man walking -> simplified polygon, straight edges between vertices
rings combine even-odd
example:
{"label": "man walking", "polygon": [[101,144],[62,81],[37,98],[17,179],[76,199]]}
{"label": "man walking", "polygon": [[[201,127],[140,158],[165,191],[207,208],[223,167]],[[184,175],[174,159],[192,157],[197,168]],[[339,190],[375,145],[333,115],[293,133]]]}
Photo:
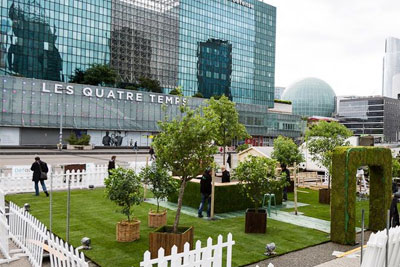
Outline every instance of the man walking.
{"label": "man walking", "polygon": [[35,194],[37,196],[39,196],[39,188],[38,183],[40,182],[41,185],[43,190],[47,197],[50,195],[47,191],[46,186],[44,180],[47,180],[48,167],[46,163],[40,160],[40,157],[35,157],[35,161],[32,165],[31,167],[31,171],[33,171],[33,176],[32,181],[34,182]]}
{"label": "man walking", "polygon": [[200,185],[201,201],[200,206],[198,212],[198,217],[201,218],[203,217],[202,213],[206,200],[208,200],[207,215],[208,219],[210,217],[211,207],[211,194],[212,186],[211,184],[212,180],[211,173],[211,169],[207,169],[204,173],[201,179]]}
{"label": "man walking", "polygon": [[[290,173],[285,163],[282,163],[281,165],[282,171],[282,175],[284,174],[286,178],[286,180],[290,185]],[[287,201],[287,196],[288,186],[285,186],[283,189],[283,201]]]}

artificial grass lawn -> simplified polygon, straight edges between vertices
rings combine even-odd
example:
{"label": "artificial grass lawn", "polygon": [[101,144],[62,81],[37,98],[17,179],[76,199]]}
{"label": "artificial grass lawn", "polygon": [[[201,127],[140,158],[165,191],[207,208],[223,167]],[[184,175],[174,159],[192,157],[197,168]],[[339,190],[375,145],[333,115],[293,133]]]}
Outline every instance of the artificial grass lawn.
{"label": "artificial grass lawn", "polygon": [[[148,249],[148,233],[154,229],[147,228],[147,214],[150,208],[155,208],[155,206],[147,203],[143,203],[134,209],[135,215],[141,222],[140,228],[141,236],[139,240],[129,243],[119,243],[115,241],[115,223],[125,218],[122,214],[114,212],[119,208],[104,197],[104,189],[97,189],[93,190],[74,190],[71,194],[70,243],[75,247],[80,246],[80,239],[85,236],[91,237],[93,250],[83,252],[100,266],[138,266],[143,257],[143,253]],[[194,226],[194,240],[201,240],[204,245],[207,238],[212,237],[215,244],[219,234],[223,235],[224,241],[229,232],[233,234],[233,239],[237,242],[233,247],[233,266],[241,266],[268,258],[263,255],[266,243],[275,242],[277,247],[276,252],[280,254],[310,246],[329,240],[328,234],[322,232],[272,220],[268,218],[267,225],[267,234],[244,234],[244,216],[230,219],[210,221],[182,214],[180,221],[180,226]],[[6,200],[11,201],[20,206],[28,202],[31,206],[31,213],[46,225],[49,225],[49,198],[42,196],[36,197],[31,194],[8,195]],[[65,240],[66,222],[66,206],[67,192],[54,192],[53,197],[53,232]],[[175,212],[168,209],[168,225],[173,223]]]}
{"label": "artificial grass lawn", "polygon": [[[309,206],[298,207],[298,212],[303,212],[305,216],[317,218],[329,221],[331,220],[330,213],[330,206],[326,204],[319,204],[319,192],[316,190],[301,188],[299,188],[297,198],[298,202],[310,204]],[[362,212],[363,208],[365,212],[365,227],[368,228],[369,218],[369,200],[365,200],[361,201],[356,201],[356,226],[361,228]],[[294,193],[288,193],[288,199],[294,201]],[[285,211],[289,211],[291,212],[295,210],[292,208],[290,209],[285,209]],[[398,205],[399,209],[400,209],[400,204]]]}

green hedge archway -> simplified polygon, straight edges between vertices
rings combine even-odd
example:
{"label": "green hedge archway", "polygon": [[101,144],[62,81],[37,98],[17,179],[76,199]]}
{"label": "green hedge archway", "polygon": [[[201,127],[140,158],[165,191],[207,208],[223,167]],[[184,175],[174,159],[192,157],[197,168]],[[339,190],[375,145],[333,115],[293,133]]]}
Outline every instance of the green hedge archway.
{"label": "green hedge archway", "polygon": [[391,200],[391,187],[392,157],[390,149],[377,147],[338,147],[333,151],[332,166],[331,212],[331,241],[342,244],[355,244],[356,233],[355,228],[356,179],[356,172],[358,167],[368,165],[370,176],[369,186],[370,184],[369,221],[369,229],[374,231],[383,230],[386,226],[386,211],[389,209]]}

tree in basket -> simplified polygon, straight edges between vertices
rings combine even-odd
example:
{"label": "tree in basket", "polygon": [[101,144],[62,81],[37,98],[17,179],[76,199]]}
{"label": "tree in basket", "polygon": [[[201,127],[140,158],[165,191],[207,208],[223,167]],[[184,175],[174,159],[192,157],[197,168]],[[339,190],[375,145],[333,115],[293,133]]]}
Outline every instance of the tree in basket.
{"label": "tree in basket", "polygon": [[[320,162],[328,170],[330,175],[332,172],[332,159],[333,151],[336,147],[343,146],[349,146],[349,142],[345,140],[353,135],[353,133],[343,125],[337,122],[331,122],[321,121],[317,123],[310,125],[305,134],[305,138],[307,146],[313,161]],[[330,202],[330,179],[328,179],[328,189],[320,189],[320,202],[327,204],[331,203]],[[323,198],[324,200],[322,202],[321,196],[321,191],[328,196]]]}
{"label": "tree in basket", "polygon": [[160,212],[159,207],[159,203],[160,199],[166,198],[170,194],[176,192],[178,188],[178,182],[172,178],[168,171],[155,161],[149,166],[143,168],[139,176],[145,184],[150,186],[149,188],[157,202],[157,207],[155,212],[150,209],[148,216],[148,227],[159,227],[165,225],[167,221],[167,210]]}
{"label": "tree in basket", "polygon": [[132,219],[133,212],[132,207],[135,205],[139,205],[143,200],[143,196],[142,185],[139,176],[131,169],[118,168],[111,171],[111,175],[105,179],[106,190],[105,191],[107,197],[121,207],[121,213],[127,216],[127,220],[124,220],[118,223],[116,229],[117,241],[122,242],[130,242],[140,238],[140,221]]}
{"label": "tree in basket", "polygon": [[[173,227],[165,227],[157,230],[158,234],[151,232],[150,239],[150,251],[154,257],[159,247],[163,247],[168,255],[172,246],[176,245],[179,251],[183,251],[183,245],[188,241],[193,242],[193,228],[178,228],[185,188],[188,182],[199,174],[203,172],[205,168],[211,165],[213,161],[213,156],[217,151],[216,147],[213,145],[211,133],[213,124],[205,118],[201,116],[201,108],[193,110],[187,107],[181,106],[181,117],[169,121],[165,120],[159,123],[161,132],[157,135],[152,143],[157,157],[157,162],[162,166],[180,177],[180,185],[178,197],[177,209]],[[166,242],[165,232],[171,233],[174,237],[169,239],[174,239],[173,244]]]}
{"label": "tree in basket", "polygon": [[254,208],[246,211],[245,233],[265,233],[266,229],[266,222],[267,214],[265,209],[261,209],[259,208],[262,202],[264,194],[268,193],[272,193],[283,188],[286,184],[286,180],[287,179],[275,176],[275,169],[277,164],[276,160],[263,157],[249,156],[246,160],[240,163],[236,168],[233,175],[238,181],[242,192],[246,197],[250,198],[254,205]]}

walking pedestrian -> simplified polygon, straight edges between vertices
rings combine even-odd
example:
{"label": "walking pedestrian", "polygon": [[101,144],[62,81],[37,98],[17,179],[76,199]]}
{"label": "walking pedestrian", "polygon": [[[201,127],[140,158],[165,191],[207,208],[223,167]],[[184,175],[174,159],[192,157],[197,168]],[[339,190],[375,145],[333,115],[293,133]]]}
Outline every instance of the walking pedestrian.
{"label": "walking pedestrian", "polygon": [[230,170],[231,168],[232,161],[230,160],[232,160],[231,155],[231,153],[228,153],[227,162],[227,163],[229,167]]}
{"label": "walking pedestrian", "polygon": [[31,171],[33,171],[33,176],[32,181],[34,182],[35,194],[37,196],[39,196],[39,185],[38,187],[39,181],[41,185],[43,190],[47,197],[50,195],[47,191],[47,189],[44,181],[47,180],[48,167],[46,163],[45,162],[40,160],[40,157],[35,157],[35,161],[32,165],[31,167]]}
{"label": "walking pedestrian", "polygon": [[149,153],[150,155],[150,160],[154,160],[155,158],[155,153],[153,147],[150,147]]}
{"label": "walking pedestrian", "polygon": [[137,151],[138,149],[137,141],[135,141],[133,148],[133,149]]}
{"label": "walking pedestrian", "polygon": [[393,196],[390,208],[390,227],[395,227],[399,225],[400,225],[399,213],[398,210],[397,205],[399,201],[400,197],[400,192],[398,191],[397,184],[394,182],[392,182],[392,190]]}
{"label": "walking pedestrian", "polygon": [[115,169],[115,166],[116,156],[112,156],[110,162],[109,160],[108,169],[108,174],[111,175],[111,170]]}
{"label": "walking pedestrian", "polygon": [[207,214],[208,219],[210,217],[211,207],[211,194],[212,186],[211,184],[212,180],[211,173],[211,169],[207,169],[204,173],[201,179],[200,185],[201,201],[200,206],[198,212],[198,217],[201,218],[203,217],[202,213],[204,206],[205,202],[208,201]]}

